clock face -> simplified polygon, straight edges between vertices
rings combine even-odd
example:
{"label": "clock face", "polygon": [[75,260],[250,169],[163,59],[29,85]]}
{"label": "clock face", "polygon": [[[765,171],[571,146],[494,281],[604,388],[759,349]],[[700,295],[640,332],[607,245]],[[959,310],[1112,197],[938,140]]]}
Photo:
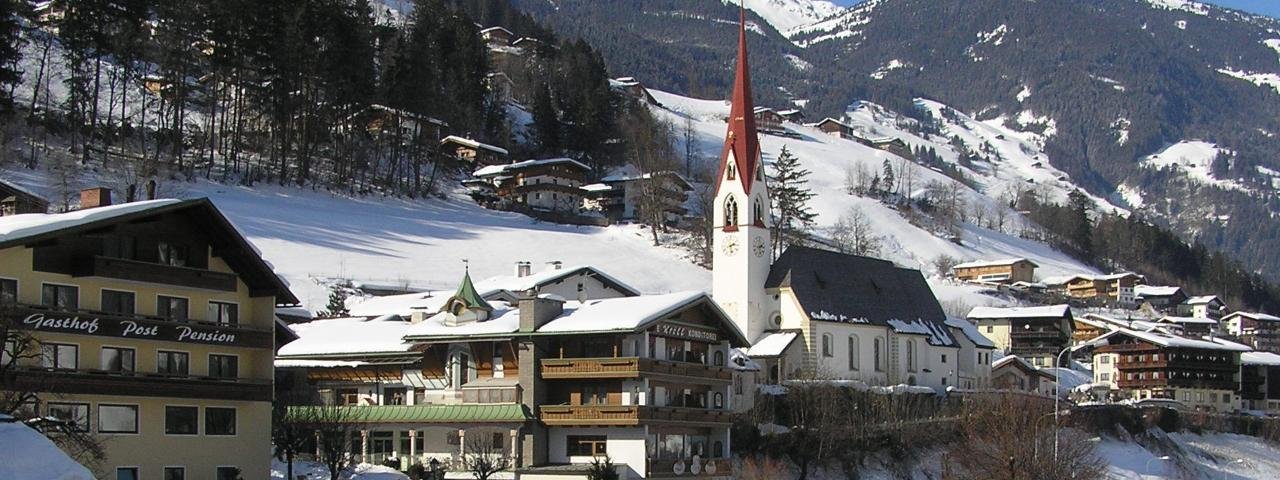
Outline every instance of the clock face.
{"label": "clock face", "polygon": [[761,257],[765,254],[766,250],[766,246],[762,238],[758,236],[756,236],[753,241],[753,245],[752,246],[753,252],[756,257]]}
{"label": "clock face", "polygon": [[739,248],[736,238],[728,238],[725,242],[722,249],[725,255],[732,256],[736,254]]}

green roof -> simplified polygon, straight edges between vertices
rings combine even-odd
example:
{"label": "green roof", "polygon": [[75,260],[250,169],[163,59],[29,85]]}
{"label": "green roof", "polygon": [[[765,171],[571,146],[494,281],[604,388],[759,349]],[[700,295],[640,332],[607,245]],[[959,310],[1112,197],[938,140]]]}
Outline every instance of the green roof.
{"label": "green roof", "polygon": [[476,290],[474,286],[468,271],[464,275],[462,282],[453,298],[460,300],[469,309],[482,309],[488,311],[492,311],[493,309]]}
{"label": "green roof", "polygon": [[[450,424],[467,423],[521,423],[531,418],[522,404],[464,404],[462,405],[369,405],[339,407],[349,412],[349,420],[356,423],[381,424],[428,423]],[[300,406],[288,407],[291,414],[318,407]]]}

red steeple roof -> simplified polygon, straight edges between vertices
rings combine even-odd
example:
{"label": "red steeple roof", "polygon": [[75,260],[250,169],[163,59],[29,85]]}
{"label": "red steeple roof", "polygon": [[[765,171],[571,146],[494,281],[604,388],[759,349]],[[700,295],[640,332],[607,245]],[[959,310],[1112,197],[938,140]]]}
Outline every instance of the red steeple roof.
{"label": "red steeple roof", "polygon": [[754,115],[754,108],[751,91],[746,42],[745,15],[745,8],[740,7],[740,17],[738,55],[732,103],[727,133],[721,159],[721,179],[725,178],[725,172],[730,152],[732,152],[737,172],[737,179],[741,181],[745,192],[749,193],[756,177],[756,169],[760,168],[760,151]]}

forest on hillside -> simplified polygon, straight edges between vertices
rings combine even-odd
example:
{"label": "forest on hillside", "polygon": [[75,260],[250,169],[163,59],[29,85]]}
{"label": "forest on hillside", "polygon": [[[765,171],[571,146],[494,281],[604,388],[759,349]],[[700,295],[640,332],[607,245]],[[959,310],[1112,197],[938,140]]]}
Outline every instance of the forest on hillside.
{"label": "forest on hillside", "polygon": [[[118,180],[120,192],[132,192],[148,179],[205,178],[248,185],[261,182],[317,187],[357,194],[432,195],[454,188],[453,181],[471,168],[438,146],[442,137],[455,134],[510,149],[513,159],[570,156],[602,172],[640,157],[641,140],[670,137],[670,128],[657,123],[612,89],[601,56],[584,41],[564,41],[502,0],[414,0],[410,12],[386,16],[381,4],[360,0],[179,0],[57,0],[37,4],[21,0],[0,0],[0,55],[4,132],[0,165],[49,169],[57,190],[68,195],[77,169],[102,169]],[[491,24],[537,40],[529,52],[499,64],[479,32]],[[489,77],[498,68],[530,92],[531,104],[523,105],[498,96]]]}

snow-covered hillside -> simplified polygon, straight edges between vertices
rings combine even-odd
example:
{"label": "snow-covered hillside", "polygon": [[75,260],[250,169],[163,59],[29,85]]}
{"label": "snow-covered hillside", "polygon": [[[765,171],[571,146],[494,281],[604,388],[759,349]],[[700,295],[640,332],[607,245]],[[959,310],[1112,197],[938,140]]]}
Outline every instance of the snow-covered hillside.
{"label": "snow-covered hillside", "polygon": [[[762,135],[761,140],[764,161],[771,164],[785,145],[810,172],[809,185],[816,195],[812,202],[819,226],[830,226],[851,210],[861,210],[872,222],[874,231],[884,237],[882,256],[904,265],[931,271],[931,261],[942,253],[963,260],[987,258],[1025,257],[1034,259],[1042,268],[1037,272],[1043,276],[1093,271],[1077,261],[1042,244],[971,224],[965,224],[962,244],[958,245],[911,224],[896,210],[873,199],[851,195],[845,189],[846,172],[860,164],[870,171],[878,173],[887,159],[895,169],[902,167],[900,157],[853,141],[834,137],[815,128],[787,123],[787,128],[797,133],[799,138]],[[1068,190],[1065,184],[1056,183],[1056,178],[1066,176],[1044,165],[1034,168],[1035,154],[1005,152],[1004,166],[997,175],[973,175],[989,194],[962,187],[966,203],[991,212],[1005,208],[1010,226],[1024,221],[995,198],[1012,183],[1029,177],[1050,185],[1049,194],[1064,196]],[[709,155],[719,154],[729,105],[722,101],[693,99],[655,90],[649,90],[665,108],[659,113],[676,125],[682,124],[684,117],[693,118],[698,140],[697,150]],[[896,116],[874,105],[866,104],[848,114],[853,126],[875,136],[895,136],[914,146],[935,147],[946,162],[954,162],[958,154],[936,139],[925,139],[893,126]],[[948,124],[948,134],[967,136],[966,142],[992,141],[1003,151],[1012,149],[1021,152],[1021,142],[1013,131],[977,122]],[[908,162],[917,190],[932,182],[955,183],[951,178],[931,169]],[[996,139],[1004,135],[1007,146]],[[1008,227],[1005,231],[1014,232],[1018,228]]]}
{"label": "snow-covered hillside", "polygon": [[[787,35],[796,28],[812,24],[843,12],[845,9],[825,0],[743,0],[745,7],[761,17],[783,35]],[[727,4],[738,4],[735,0],[722,0]]]}

